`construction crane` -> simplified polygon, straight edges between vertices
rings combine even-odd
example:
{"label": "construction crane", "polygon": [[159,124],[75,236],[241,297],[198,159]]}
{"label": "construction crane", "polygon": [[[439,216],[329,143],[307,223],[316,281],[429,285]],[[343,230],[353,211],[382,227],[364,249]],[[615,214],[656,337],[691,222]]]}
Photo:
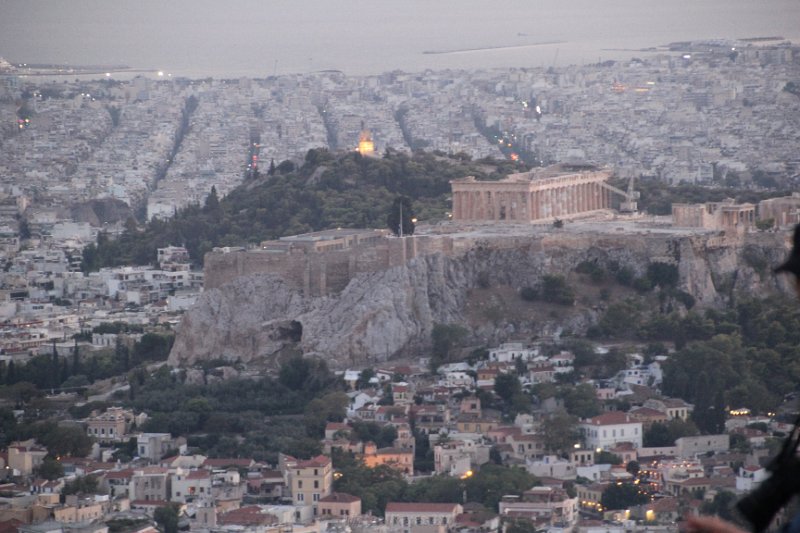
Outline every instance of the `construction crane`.
{"label": "construction crane", "polygon": [[613,186],[605,182],[600,183],[602,187],[610,191],[623,197],[625,199],[621,202],[619,211],[623,213],[634,213],[638,212],[638,198],[640,198],[640,192],[634,190],[634,178],[630,177],[628,184],[627,191],[621,189]]}

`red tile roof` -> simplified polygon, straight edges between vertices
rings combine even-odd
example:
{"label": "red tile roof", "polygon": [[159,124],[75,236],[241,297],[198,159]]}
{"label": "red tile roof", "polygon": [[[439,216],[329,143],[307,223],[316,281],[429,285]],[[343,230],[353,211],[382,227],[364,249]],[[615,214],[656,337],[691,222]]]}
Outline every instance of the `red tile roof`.
{"label": "red tile roof", "polygon": [[133,469],[123,469],[125,470],[110,471],[105,473],[106,479],[130,479],[133,474]]}
{"label": "red tile roof", "polygon": [[450,513],[455,512],[456,508],[459,504],[455,503],[426,503],[412,502],[414,503],[388,502],[386,508],[386,513],[392,512],[399,513],[429,512]]}
{"label": "red tile roof", "polygon": [[595,426],[614,425],[632,423],[636,423],[628,414],[620,411],[611,411],[594,417],[587,420],[585,422]]}
{"label": "red tile roof", "polygon": [[305,461],[298,461],[296,468],[305,468],[324,467],[330,464],[332,460],[328,457],[323,455],[319,455],[315,457]]}
{"label": "red tile roof", "polygon": [[260,506],[247,506],[227,512],[218,518],[218,524],[223,525],[253,526],[264,525],[269,525],[278,524],[277,516],[264,512]]}
{"label": "red tile roof", "polygon": [[12,519],[0,522],[0,533],[17,533],[19,526],[23,525],[22,521],[15,519]]}

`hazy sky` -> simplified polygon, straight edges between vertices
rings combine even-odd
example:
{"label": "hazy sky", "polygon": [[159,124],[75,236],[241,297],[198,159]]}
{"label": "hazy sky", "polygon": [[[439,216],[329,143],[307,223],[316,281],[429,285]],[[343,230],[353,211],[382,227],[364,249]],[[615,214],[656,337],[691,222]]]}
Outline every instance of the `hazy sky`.
{"label": "hazy sky", "polygon": [[[352,73],[378,72],[395,68],[409,69],[482,66],[538,66],[555,62],[561,64],[592,61],[612,54],[604,49],[657,46],[674,40],[775,35],[796,39],[800,32],[800,0],[499,0],[494,2],[473,0],[222,0],[0,0],[0,56],[16,61],[86,64],[125,64],[135,67],[167,69],[177,73],[242,74],[271,73],[276,67],[280,73],[336,68]],[[440,55],[422,54],[426,51],[520,46],[559,41],[558,45]]]}

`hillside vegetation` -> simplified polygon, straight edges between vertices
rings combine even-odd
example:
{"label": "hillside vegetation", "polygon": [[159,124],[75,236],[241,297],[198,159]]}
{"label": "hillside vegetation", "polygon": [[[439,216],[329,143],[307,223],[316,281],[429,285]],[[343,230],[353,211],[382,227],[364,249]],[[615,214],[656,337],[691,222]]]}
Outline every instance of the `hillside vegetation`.
{"label": "hillside vegetation", "polygon": [[[451,207],[449,180],[472,175],[479,179],[495,180],[529,168],[511,161],[488,159],[473,161],[463,154],[447,156],[441,153],[418,152],[410,154],[389,150],[380,158],[363,157],[355,152],[333,154],[326,149],[311,149],[306,155],[304,164],[299,168],[289,161],[282,162],[267,175],[248,180],[221,200],[213,189],[204,205],[192,205],[180,210],[171,219],[156,219],[141,227],[131,218],[123,234],[115,240],[101,232],[96,242],[84,249],[82,268],[85,273],[105,267],[155,264],[157,248],[172,245],[185,245],[194,264],[201,266],[204,254],[217,246],[241,246],[289,235],[334,228],[384,228],[393,202],[400,196],[411,200],[417,218],[424,222],[443,220]],[[639,207],[650,214],[668,214],[671,202],[697,202],[716,201],[731,197],[741,201],[755,201],[778,194],[728,188],[710,188],[693,185],[668,186],[660,182],[645,181],[635,184],[642,193]]]}
{"label": "hillside vegetation", "polygon": [[444,219],[449,208],[450,180],[472,175],[482,179],[498,179],[510,173],[527,170],[510,161],[483,160],[476,162],[458,156],[446,157],[428,153],[407,154],[388,150],[382,158],[366,158],[357,153],[333,154],[324,148],[307,152],[304,166],[296,170],[290,161],[278,165],[274,174],[247,181],[220,201],[213,191],[203,206],[193,205],[181,210],[169,220],[155,219],[142,228],[130,221],[125,232],[116,241],[103,234],[99,235],[97,242],[84,250],[83,270],[87,272],[110,266],[154,264],[156,257],[156,248],[180,244],[187,248],[194,263],[201,266],[205,253],[216,246],[241,246],[283,236],[339,227],[384,228],[393,201],[399,196],[406,196],[412,201],[417,217],[424,221]]}

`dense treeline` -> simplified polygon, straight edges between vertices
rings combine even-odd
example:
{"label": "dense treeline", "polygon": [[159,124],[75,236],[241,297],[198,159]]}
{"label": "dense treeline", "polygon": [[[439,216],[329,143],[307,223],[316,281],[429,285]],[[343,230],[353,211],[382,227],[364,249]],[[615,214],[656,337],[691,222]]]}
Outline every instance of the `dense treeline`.
{"label": "dense treeline", "polygon": [[194,263],[200,265],[205,252],[216,246],[240,246],[288,235],[339,227],[384,228],[393,201],[400,195],[410,199],[420,220],[444,219],[449,206],[450,180],[470,175],[495,180],[521,168],[514,162],[487,160],[472,162],[465,157],[447,157],[426,153],[408,154],[389,150],[380,158],[366,158],[355,152],[335,155],[324,149],[313,149],[307,153],[304,166],[296,170],[290,162],[279,164],[271,175],[249,180],[221,200],[212,192],[203,206],[195,205],[180,210],[169,220],[152,220],[141,230],[132,220],[118,239],[112,240],[105,234],[98,235],[97,243],[85,247],[82,268],[86,272],[109,266],[154,264],[157,248],[169,245],[182,245],[187,248]]}
{"label": "dense treeline", "polygon": [[[214,368],[206,370],[207,383],[189,384],[183,372],[163,367],[151,375],[139,368],[129,378],[131,388],[118,399],[135,410],[148,412],[149,418],[141,429],[145,431],[166,432],[187,437],[190,446],[213,457],[249,457],[276,462],[278,451],[305,458],[321,453],[320,443],[327,421],[343,421],[348,400],[343,391],[343,382],[331,373],[324,361],[294,357],[283,365],[277,378],[214,380]],[[73,412],[74,416],[85,416],[85,412]],[[98,409],[104,405],[92,405]]]}
{"label": "dense treeline", "polygon": [[450,476],[434,476],[422,479],[413,483],[408,483],[400,472],[386,465],[370,468],[365,467],[362,462],[347,453],[335,452],[333,456],[334,465],[340,475],[334,483],[334,490],[357,496],[362,499],[362,510],[383,516],[387,502],[434,502],[438,503],[467,502],[476,502],[481,504],[487,509],[496,512],[501,498],[505,495],[521,495],[525,491],[539,484],[537,478],[522,468],[501,466],[490,462],[481,466],[479,470],[464,479]]}
{"label": "dense treeline", "polygon": [[34,439],[40,444],[46,447],[50,456],[54,457],[71,455],[76,456],[85,456],[91,451],[92,441],[80,425],[60,425],[54,420],[45,420],[30,422],[20,422],[11,410],[7,408],[0,408],[0,446],[4,447],[14,441],[21,440]]}
{"label": "dense treeline", "polygon": [[[11,361],[7,363],[0,361],[0,384],[9,386],[21,383],[31,384],[38,389],[75,389],[87,386],[96,380],[121,375],[142,364],[166,360],[174,340],[174,333],[147,333],[130,346],[121,340],[117,342],[114,348],[89,355],[82,354],[80,347],[76,342],[69,356],[63,357],[54,349],[51,354],[43,354],[32,357],[27,363],[18,365]],[[0,388],[0,396],[5,391]]]}
{"label": "dense treeline", "polygon": [[726,408],[746,407],[758,413],[775,412],[785,395],[798,390],[800,382],[800,310],[795,302],[783,297],[768,300],[742,299],[730,310],[690,314],[682,320],[667,320],[662,327],[674,327],[682,330],[681,337],[694,339],[671,356],[665,367],[663,389],[666,394],[683,398],[695,404],[694,420],[703,431],[719,431],[724,421]]}

